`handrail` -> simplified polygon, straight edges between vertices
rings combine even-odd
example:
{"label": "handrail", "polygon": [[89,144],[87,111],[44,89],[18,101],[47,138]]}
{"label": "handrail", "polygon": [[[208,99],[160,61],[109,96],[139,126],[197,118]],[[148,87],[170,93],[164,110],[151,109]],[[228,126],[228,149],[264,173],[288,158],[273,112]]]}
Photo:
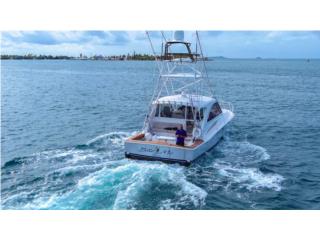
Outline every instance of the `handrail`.
{"label": "handrail", "polygon": [[229,110],[233,112],[234,111],[234,107],[233,104],[232,104],[229,102],[218,100],[220,101],[218,101],[221,108]]}

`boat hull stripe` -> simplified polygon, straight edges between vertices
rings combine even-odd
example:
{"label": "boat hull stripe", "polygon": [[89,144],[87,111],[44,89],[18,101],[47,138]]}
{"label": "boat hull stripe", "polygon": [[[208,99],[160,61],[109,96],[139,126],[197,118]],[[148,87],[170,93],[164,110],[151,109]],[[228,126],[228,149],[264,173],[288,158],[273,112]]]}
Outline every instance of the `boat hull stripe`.
{"label": "boat hull stripe", "polygon": [[165,158],[150,156],[136,154],[130,153],[125,153],[125,155],[127,158],[139,160],[155,161],[159,161],[167,163],[173,163],[171,164],[178,163],[185,166],[189,166],[190,164],[190,162],[185,160],[173,159]]}

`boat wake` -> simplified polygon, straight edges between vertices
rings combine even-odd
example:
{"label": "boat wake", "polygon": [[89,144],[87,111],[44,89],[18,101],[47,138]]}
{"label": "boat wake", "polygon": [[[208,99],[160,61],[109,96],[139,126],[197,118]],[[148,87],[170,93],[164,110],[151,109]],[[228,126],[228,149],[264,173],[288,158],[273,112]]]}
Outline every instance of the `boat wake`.
{"label": "boat wake", "polygon": [[119,157],[123,158],[121,151],[123,147],[124,141],[129,135],[129,133],[117,132],[102,135],[90,141],[86,144],[80,145],[70,148],[50,150],[37,153],[25,157],[15,158],[5,163],[2,167],[2,208],[15,209],[41,209],[51,207],[57,198],[75,189],[79,181],[89,175],[109,166],[120,164]]}
{"label": "boat wake", "polygon": [[277,191],[281,191],[281,182],[285,179],[281,175],[275,174],[266,174],[262,173],[259,169],[255,168],[241,168],[233,167],[229,165],[215,164],[214,166],[218,171],[221,176],[227,179],[229,183],[226,187],[226,191],[235,186],[237,190],[242,190],[240,189],[245,188],[250,191],[257,191],[261,189],[271,189]]}
{"label": "boat wake", "polygon": [[234,142],[230,140],[223,140],[217,147],[187,168],[177,165],[169,165],[157,162],[133,161],[123,157],[124,140],[133,133],[119,132],[112,132],[101,135],[89,141],[85,144],[66,149],[59,149],[40,152],[26,157],[16,158],[4,164],[2,168],[2,209],[9,209],[201,209],[206,208],[206,201],[222,192],[226,194],[234,193],[238,195],[243,192],[280,191],[283,178],[280,174],[269,172],[265,173],[259,169],[258,164],[271,158],[265,149],[247,142]]}
{"label": "boat wake", "polygon": [[281,185],[284,179],[281,175],[273,172],[271,170],[267,171],[263,168],[264,162],[269,160],[271,158],[266,149],[260,146],[255,145],[247,141],[240,142],[227,139],[220,144],[214,151],[214,153],[207,153],[207,158],[214,159],[211,164],[212,171],[216,172],[215,176],[220,182],[225,183],[224,188],[227,191],[245,192],[246,191],[252,192],[253,191],[257,192],[267,190],[281,191],[282,187]]}
{"label": "boat wake", "polygon": [[[83,145],[79,145],[69,149],[62,149],[45,151],[21,158],[16,158],[6,163],[2,168],[2,208],[7,209],[146,209],[191,208],[200,207],[205,204],[206,192],[187,180],[184,174],[184,167],[160,163],[138,162],[123,158],[123,148],[125,139],[133,133],[113,132],[101,135],[89,141]],[[162,196],[161,200],[155,201],[154,196]]]}
{"label": "boat wake", "polygon": [[[105,168],[79,181],[74,191],[64,195],[56,201],[49,207],[52,209],[108,209],[144,209],[177,208],[184,206],[197,207],[204,203],[205,198],[207,194],[204,190],[187,181],[183,173],[183,168],[154,163],[141,163],[131,162],[112,168]],[[155,196],[161,196],[167,199],[160,201],[154,200]]]}

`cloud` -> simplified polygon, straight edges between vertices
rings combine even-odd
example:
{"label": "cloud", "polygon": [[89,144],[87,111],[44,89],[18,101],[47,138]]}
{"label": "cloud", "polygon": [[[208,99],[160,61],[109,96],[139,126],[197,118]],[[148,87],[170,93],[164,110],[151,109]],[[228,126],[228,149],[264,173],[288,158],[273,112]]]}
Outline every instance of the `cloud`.
{"label": "cloud", "polygon": [[113,31],[109,32],[101,31],[66,31],[58,32],[54,31],[50,32],[44,31],[24,31],[20,32],[3,32],[2,38],[7,42],[18,43],[24,43],[44,45],[50,45],[67,44],[71,43],[76,44],[96,43],[106,45],[121,45],[126,43],[130,41],[126,32],[122,31]]}
{"label": "cloud", "polygon": [[110,32],[110,34],[112,34],[114,38],[113,39],[113,44],[120,44],[118,45],[124,44],[130,42],[130,39],[127,33],[128,32],[122,31],[117,31],[115,32]]}
{"label": "cloud", "polygon": [[35,31],[36,32],[5,32],[2,34],[2,38],[8,41],[10,41],[18,43],[26,43],[41,44],[48,45],[57,44],[59,43],[52,34],[48,32],[40,31],[39,32]]}

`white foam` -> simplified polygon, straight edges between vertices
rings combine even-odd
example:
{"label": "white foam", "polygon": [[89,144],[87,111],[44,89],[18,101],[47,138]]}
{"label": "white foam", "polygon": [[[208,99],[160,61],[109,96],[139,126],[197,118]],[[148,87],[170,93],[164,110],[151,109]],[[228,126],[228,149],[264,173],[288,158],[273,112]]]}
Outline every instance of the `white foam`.
{"label": "white foam", "polygon": [[[144,194],[154,191],[153,187],[165,185],[169,186],[170,198],[161,199],[161,194],[157,195],[158,200],[153,199],[155,208],[168,209],[177,209],[189,206],[200,207],[204,205],[207,195],[206,191],[187,180],[185,174],[185,168],[180,166],[157,163],[135,162],[124,160],[119,160],[109,165],[105,165],[105,167],[79,180],[77,185],[72,189],[65,193],[51,193],[44,190],[38,189],[37,195],[35,199],[26,204],[22,205],[15,204],[16,208],[23,209],[80,209],[98,201],[96,198],[100,198],[101,194],[110,200],[110,205],[103,205],[102,208],[121,209],[132,209],[146,205],[145,204]],[[81,165],[79,166],[67,166],[53,171],[63,174],[91,167],[90,165]],[[22,196],[15,195],[15,199],[10,199],[16,203]],[[25,192],[20,194],[26,194],[24,198],[28,198],[28,193]]]}
{"label": "white foam", "polygon": [[102,163],[98,163],[100,164],[93,164],[77,165],[73,165],[67,166],[60,168],[58,168],[50,172],[45,176],[47,176],[54,173],[59,173],[61,175],[67,174],[73,172],[77,172],[82,170],[84,171],[88,170],[92,170],[101,168],[106,164]]}
{"label": "white foam", "polygon": [[235,160],[246,160],[252,162],[256,162],[269,160],[270,156],[265,148],[262,147],[251,143],[247,141],[240,142],[228,141],[227,141],[222,143],[219,149],[226,155],[226,156],[234,159]]}
{"label": "white foam", "polygon": [[100,135],[88,141],[86,144],[89,145],[103,139],[110,138],[112,136],[117,136],[118,139],[124,139],[126,138],[131,134],[126,132],[122,132],[118,131],[120,132],[112,132]]}
{"label": "white foam", "polygon": [[99,155],[95,153],[91,153],[86,151],[76,151],[72,152],[71,156],[69,157],[71,157],[68,161],[68,163],[74,164],[77,163],[84,161],[85,161],[90,158],[97,158],[98,156]]}
{"label": "white foam", "polygon": [[261,160],[269,160],[270,158],[270,156],[265,148],[262,147],[251,143],[246,141],[246,142],[243,143],[243,146],[246,147],[256,153],[257,153],[258,157],[260,157]]}
{"label": "white foam", "polygon": [[[9,198],[3,199],[2,200],[2,207],[5,206],[7,207],[9,205],[11,210],[12,209],[23,209],[27,210],[34,209],[47,209],[54,203],[57,198],[57,194],[53,194],[51,195],[47,193],[34,189],[30,190],[32,191],[25,190],[8,197]],[[36,195],[36,197],[34,200],[24,204],[22,199],[26,199],[31,195]]]}
{"label": "white foam", "polygon": [[102,170],[95,172],[83,178],[78,181],[77,188],[80,188],[90,186],[96,185],[101,183],[101,181],[99,181],[99,173],[102,172],[101,174],[103,174],[104,170],[103,168]]}
{"label": "white foam", "polygon": [[[95,204],[96,197],[104,196],[110,204],[109,206],[102,205],[102,208],[125,209],[135,208],[137,206],[144,206],[144,193],[152,193],[154,186],[159,186],[168,185],[169,196],[161,197],[162,194],[157,195],[157,199],[153,199],[155,202],[155,207],[176,209],[188,206],[200,207],[205,205],[205,200],[207,196],[207,192],[188,180],[185,175],[185,167],[156,163],[152,163],[129,161],[125,159],[111,159],[107,161],[101,161],[112,152],[97,153],[94,149],[74,149],[51,150],[35,154],[37,160],[61,158],[65,158],[63,162],[59,163],[60,168],[53,169],[44,176],[45,180],[36,190],[38,191],[30,194],[27,189],[23,190],[19,193],[12,196],[5,201],[12,203],[10,205],[20,209],[48,209],[52,208],[65,209],[80,209],[91,204]],[[63,181],[63,175],[72,172],[90,170],[94,172],[79,180],[77,184],[66,192],[60,191],[52,192],[48,191],[51,184],[58,184]],[[87,142],[87,144],[91,144],[101,140],[105,140],[112,145],[123,145],[125,139],[132,134],[123,132],[113,132],[101,135]],[[53,182],[48,182],[52,173],[58,173],[62,176]],[[27,200],[32,194],[35,198],[27,203],[19,203],[20,200]],[[102,157],[98,162],[85,161]],[[94,171],[99,168],[100,170]]]}
{"label": "white foam", "polygon": [[225,177],[229,180],[230,185],[237,183],[249,190],[257,190],[265,188],[267,189],[271,189],[276,191],[280,191],[282,189],[281,184],[284,179],[281,175],[277,174],[265,174],[255,168],[241,168],[233,167],[226,165],[215,164],[215,166],[218,170],[219,174]]}
{"label": "white foam", "polygon": [[[44,172],[44,181],[36,186],[31,186],[21,189],[15,188],[16,192],[1,201],[6,205],[11,206],[11,208],[28,209],[38,209],[55,207],[64,209],[75,208],[80,205],[76,201],[85,201],[86,197],[90,197],[86,193],[90,191],[90,186],[93,186],[92,193],[94,193],[95,187],[105,183],[109,180],[104,178],[105,174],[111,178],[117,175],[116,171],[121,171],[121,167],[113,167],[120,164],[126,164],[127,160],[123,161],[120,159],[113,158],[113,151],[98,152],[94,149],[81,149],[73,148],[71,149],[61,149],[49,150],[36,153],[27,158],[28,164],[26,167],[36,167],[41,168]],[[85,172],[90,170],[95,172],[79,181],[78,185],[68,190],[69,192],[58,191],[53,193],[49,190],[51,185],[63,184],[64,176],[69,173],[81,171]],[[108,144],[113,148],[119,146],[123,146],[124,140],[132,134],[124,132],[113,132],[101,135],[87,142],[87,144],[93,143],[100,140],[103,140],[102,144]],[[61,176],[53,182],[49,176],[57,173]],[[26,170],[23,163],[19,171],[19,175],[23,175]],[[59,163],[51,168],[48,162],[59,160]],[[97,170],[106,166],[109,167],[103,172]],[[71,196],[77,198],[73,201]],[[63,162],[58,159],[63,157]],[[85,195],[80,191],[86,191]],[[33,199],[26,203],[29,198]],[[31,193],[29,187],[33,188]]]}
{"label": "white foam", "polygon": [[166,200],[162,200],[160,204],[161,207],[159,208],[162,210],[171,210],[176,209],[176,205],[175,203],[170,200],[172,199],[164,199]]}
{"label": "white foam", "polygon": [[23,205],[23,209],[48,209],[55,203],[58,198],[58,194],[54,194],[46,197],[39,197],[37,198],[33,201],[29,203],[24,206]]}
{"label": "white foam", "polygon": [[57,149],[55,150],[50,150],[39,152],[32,155],[38,159],[36,160],[50,159],[64,157],[66,157],[70,155],[75,151],[71,149],[69,150],[61,149]]}
{"label": "white foam", "polygon": [[[180,205],[180,207],[185,204],[192,203],[196,207],[198,207],[205,204],[205,199],[207,195],[207,192],[194,184],[186,180],[182,167],[174,166],[170,166],[163,164],[150,164],[146,163],[142,164],[136,163],[134,165],[138,166],[138,171],[133,174],[132,177],[133,181],[130,182],[124,190],[118,192],[113,208],[116,209],[130,208],[134,207],[136,201],[143,201],[143,196],[139,195],[144,191],[151,191],[154,189],[150,189],[153,183],[157,185],[166,184],[171,185],[174,192],[173,194],[175,199],[166,199],[167,202],[172,202],[171,207],[175,208]],[[160,200],[160,205],[167,204],[162,202],[164,200]],[[156,180],[156,183],[152,182]],[[162,197],[160,195],[156,197]]]}
{"label": "white foam", "polygon": [[[172,192],[173,198],[168,200],[167,208],[181,208],[185,205],[192,205],[196,207],[200,207],[205,204],[205,199],[207,196],[207,192],[189,181],[188,182],[184,174],[184,167],[155,163],[131,162],[126,161],[117,166],[111,167],[106,167],[80,180],[74,190],[54,200],[59,202],[54,205],[62,209],[70,208],[71,207],[77,209],[84,205],[86,201],[90,201],[103,192],[111,202],[109,206],[104,206],[104,208],[121,209],[135,209],[139,203],[144,205],[144,194],[154,191],[153,186],[169,185],[173,187],[167,190]],[[160,208],[166,208],[165,204],[160,193],[158,202],[155,202],[155,207],[160,204]]]}
{"label": "white foam", "polygon": [[[213,165],[215,169],[217,169],[219,174],[227,179],[228,181],[227,185],[225,185],[225,189],[228,190],[237,183],[237,188],[245,188],[250,191],[258,191],[262,189],[271,189],[277,191],[281,191],[281,184],[284,179],[281,175],[277,174],[270,173],[264,174],[257,168],[252,167],[253,163],[259,164],[259,162],[268,160],[271,158],[266,149],[260,146],[251,143],[247,141],[239,142],[231,141],[228,139],[222,143],[219,148],[222,152],[224,156],[215,160]],[[246,167],[247,164],[251,167]]]}

